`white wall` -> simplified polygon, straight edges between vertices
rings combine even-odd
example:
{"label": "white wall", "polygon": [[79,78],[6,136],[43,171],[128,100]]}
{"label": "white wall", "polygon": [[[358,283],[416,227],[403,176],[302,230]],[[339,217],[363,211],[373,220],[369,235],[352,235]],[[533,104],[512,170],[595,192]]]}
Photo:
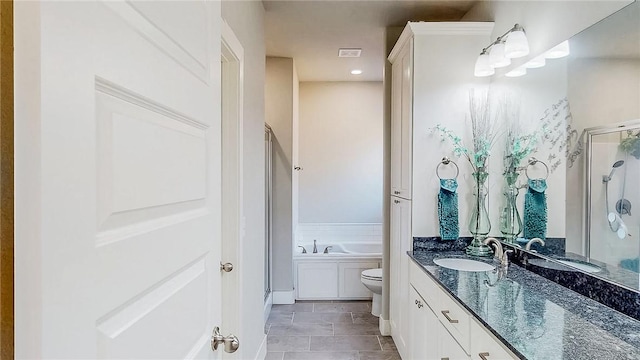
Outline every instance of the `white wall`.
{"label": "white wall", "polygon": [[[473,184],[471,167],[464,157],[457,158],[453,153],[453,146],[449,141],[441,142],[439,134],[432,131],[437,124],[441,124],[461,136],[468,147],[471,143],[468,99],[470,89],[482,89],[488,86],[489,78],[474,78],[473,71],[477,52],[488,40],[488,34],[445,36],[431,36],[417,37],[414,41],[413,134],[413,182],[412,205],[412,236],[439,236],[437,208],[437,196],[440,184],[436,172],[436,167],[444,156],[448,156],[458,164],[460,171],[458,179],[459,215],[460,236],[469,236],[468,225],[473,201]],[[434,54],[446,54],[446,56],[434,56]]]}
{"label": "white wall", "polygon": [[244,51],[243,145],[244,177],[243,202],[245,222],[244,248],[241,252],[242,260],[241,279],[241,294],[242,356],[246,359],[257,359],[260,344],[265,336],[261,326],[256,326],[256,319],[262,319],[264,304],[263,274],[264,270],[264,223],[265,219],[264,206],[265,191],[264,182],[264,123],[265,117],[264,94],[265,70],[264,20],[264,9],[261,2],[252,2],[222,1],[221,6],[222,16],[232,29],[242,44]]}
{"label": "white wall", "polygon": [[383,87],[381,82],[302,82],[300,86],[300,130],[299,137],[300,165],[305,169],[299,173],[299,220],[300,224],[313,223],[382,223],[382,132],[383,118],[382,109]]}
{"label": "white wall", "polygon": [[272,195],[273,199],[273,285],[273,292],[293,292],[293,263],[292,254],[293,224],[292,220],[293,216],[293,148],[294,134],[293,130],[295,89],[295,67],[293,59],[289,58],[267,57],[266,62],[265,100],[265,114],[266,122],[271,126],[273,134],[273,165],[272,169],[273,185]]}

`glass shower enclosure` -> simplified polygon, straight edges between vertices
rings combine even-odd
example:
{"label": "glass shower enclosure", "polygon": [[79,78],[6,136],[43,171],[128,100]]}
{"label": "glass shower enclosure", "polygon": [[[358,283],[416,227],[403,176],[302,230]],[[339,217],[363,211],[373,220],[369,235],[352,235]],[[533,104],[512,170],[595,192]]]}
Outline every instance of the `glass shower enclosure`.
{"label": "glass shower enclosure", "polygon": [[640,119],[619,124],[586,129],[586,162],[585,173],[586,199],[585,248],[587,257],[620,268],[640,274]]}

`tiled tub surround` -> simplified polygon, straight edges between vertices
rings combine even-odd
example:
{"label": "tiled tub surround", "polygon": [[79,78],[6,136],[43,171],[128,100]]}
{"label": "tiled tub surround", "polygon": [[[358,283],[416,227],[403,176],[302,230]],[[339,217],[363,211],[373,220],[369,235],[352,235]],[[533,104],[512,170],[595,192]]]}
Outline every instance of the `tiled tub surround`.
{"label": "tiled tub surround", "polygon": [[274,305],[266,326],[268,355],[265,360],[401,360],[391,337],[381,335],[378,329],[378,318],[371,314],[371,303],[367,301],[317,301],[313,302],[299,301],[291,305]]}
{"label": "tiled tub surround", "polygon": [[490,263],[493,259],[470,257],[459,251],[434,251],[414,250],[410,257],[423,268],[425,275],[434,279],[499,339],[517,355],[525,359],[572,359],[640,359],[640,322],[516,265],[510,266],[507,277],[499,281],[493,272],[466,272],[443,268],[434,264],[433,259],[453,257],[467,258]]}
{"label": "tiled tub surround", "polygon": [[300,223],[296,226],[295,237],[295,243],[298,245],[312,245],[314,238],[320,243],[364,242],[365,243],[382,243],[382,224],[374,223]]}

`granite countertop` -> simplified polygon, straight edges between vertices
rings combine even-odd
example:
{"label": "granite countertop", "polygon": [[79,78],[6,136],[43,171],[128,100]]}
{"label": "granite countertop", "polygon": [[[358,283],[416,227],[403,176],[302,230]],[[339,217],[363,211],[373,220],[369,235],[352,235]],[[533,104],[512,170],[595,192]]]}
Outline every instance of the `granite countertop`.
{"label": "granite countertop", "polygon": [[571,360],[640,359],[640,322],[516,265],[510,265],[506,276],[498,281],[498,275],[493,272],[466,272],[444,268],[434,264],[433,260],[439,258],[466,258],[491,263],[493,259],[470,257],[459,251],[430,251],[416,250],[408,255],[440,284],[471,313],[510,348],[517,355],[524,359],[539,359],[543,360],[564,359]]}

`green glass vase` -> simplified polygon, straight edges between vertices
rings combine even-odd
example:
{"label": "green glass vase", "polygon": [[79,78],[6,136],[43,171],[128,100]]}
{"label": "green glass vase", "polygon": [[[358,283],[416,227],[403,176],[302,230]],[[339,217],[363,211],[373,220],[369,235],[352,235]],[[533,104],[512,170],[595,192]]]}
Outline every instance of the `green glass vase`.
{"label": "green glass vase", "polygon": [[520,190],[514,185],[508,185],[504,192],[505,198],[505,204],[500,213],[500,230],[504,237],[504,242],[513,243],[522,230],[523,225],[517,207],[517,197]]}
{"label": "green glass vase", "polygon": [[475,180],[474,191],[475,200],[472,206],[471,216],[469,224],[469,232],[473,235],[473,239],[470,245],[466,248],[466,252],[468,255],[479,256],[489,256],[493,253],[490,247],[482,243],[487,237],[491,229],[491,225],[487,208],[486,203],[488,193],[486,185],[486,181],[489,173],[483,172],[473,174]]}

